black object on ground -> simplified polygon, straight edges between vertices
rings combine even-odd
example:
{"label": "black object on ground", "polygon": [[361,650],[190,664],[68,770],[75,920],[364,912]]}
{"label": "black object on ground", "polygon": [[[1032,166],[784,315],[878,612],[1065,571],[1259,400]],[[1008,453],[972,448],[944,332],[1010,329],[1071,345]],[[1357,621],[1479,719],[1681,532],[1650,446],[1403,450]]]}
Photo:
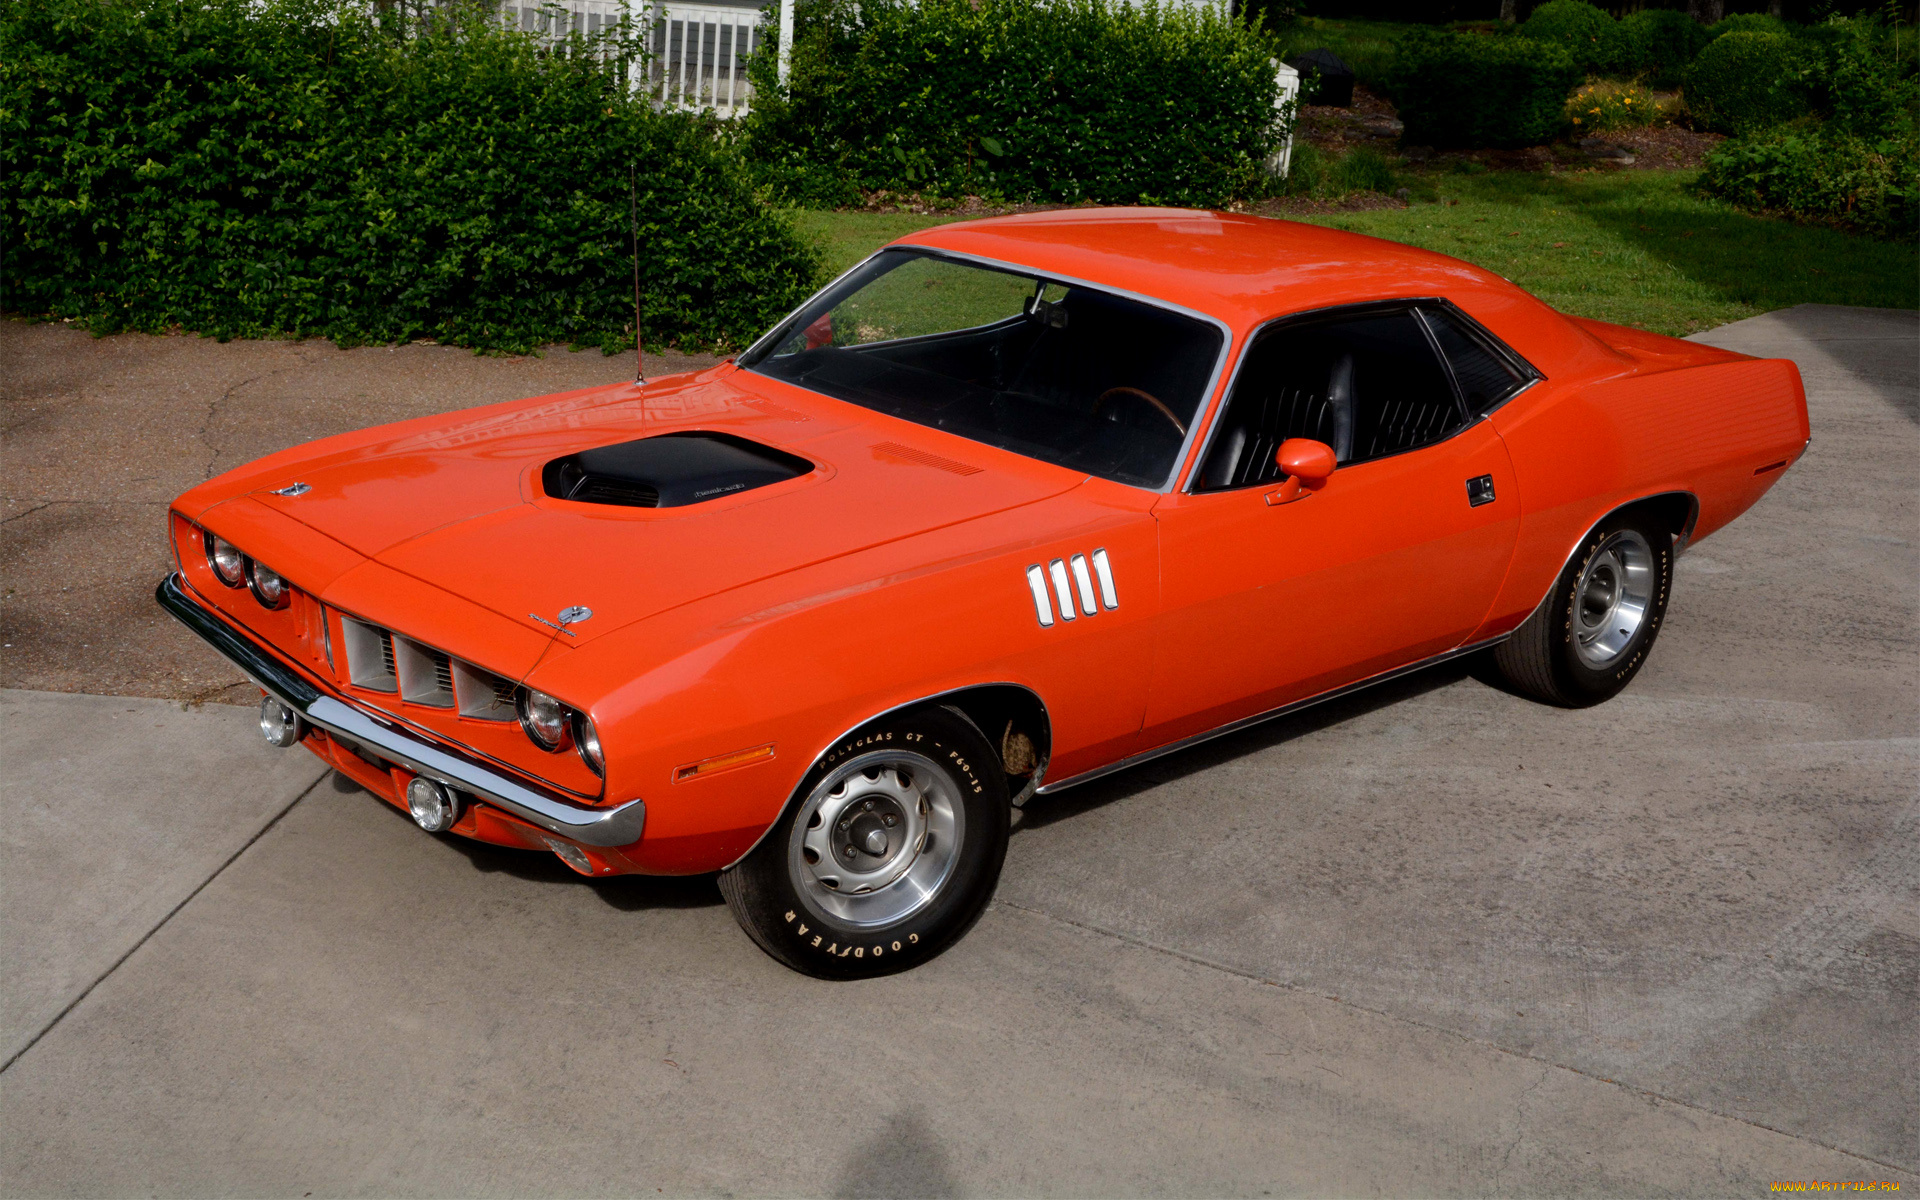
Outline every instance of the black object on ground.
{"label": "black object on ground", "polygon": [[1305,76],[1315,72],[1320,79],[1319,90],[1309,98],[1312,103],[1323,106],[1351,107],[1355,79],[1353,71],[1338,55],[1326,48],[1318,48],[1286,60],[1288,64]]}

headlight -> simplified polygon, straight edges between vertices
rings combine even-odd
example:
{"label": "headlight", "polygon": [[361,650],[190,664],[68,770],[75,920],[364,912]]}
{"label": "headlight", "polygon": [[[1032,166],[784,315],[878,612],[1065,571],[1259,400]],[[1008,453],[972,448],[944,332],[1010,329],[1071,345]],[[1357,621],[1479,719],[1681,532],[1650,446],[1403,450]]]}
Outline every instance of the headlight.
{"label": "headlight", "polygon": [[231,588],[238,588],[247,585],[247,558],[236,547],[208,531],[205,535],[206,556],[210,567],[220,582]]}
{"label": "headlight", "polygon": [[282,577],[262,564],[253,561],[248,572],[249,585],[256,599],[266,608],[277,609],[285,606],[288,599],[288,586]]}
{"label": "headlight", "polygon": [[575,712],[574,716],[573,731],[576,744],[583,760],[596,775],[604,777],[604,759],[602,749],[595,729],[590,718],[584,713]]}
{"label": "headlight", "polygon": [[531,689],[522,688],[516,698],[521,727],[535,744],[548,751],[558,751],[564,746],[571,721],[572,711],[555,698]]}

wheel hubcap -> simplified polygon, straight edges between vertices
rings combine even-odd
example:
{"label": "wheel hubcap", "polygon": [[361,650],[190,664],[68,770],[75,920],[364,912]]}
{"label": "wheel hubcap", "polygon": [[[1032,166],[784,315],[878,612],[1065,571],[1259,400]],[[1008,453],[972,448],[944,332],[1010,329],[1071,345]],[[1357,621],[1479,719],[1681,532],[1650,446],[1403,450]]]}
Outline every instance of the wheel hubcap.
{"label": "wheel hubcap", "polygon": [[1607,668],[1627,651],[1644,623],[1652,600],[1654,581],[1654,554],[1647,540],[1635,530],[1619,530],[1608,537],[1590,558],[1578,583],[1575,595],[1573,629],[1576,652],[1587,667]]}
{"label": "wheel hubcap", "polygon": [[873,927],[896,923],[929,904],[954,871],[964,827],[963,811],[949,778],[928,758],[905,751],[880,751],[856,757],[835,770],[809,794],[796,821],[790,847],[792,873],[804,899],[820,915],[854,926]]}

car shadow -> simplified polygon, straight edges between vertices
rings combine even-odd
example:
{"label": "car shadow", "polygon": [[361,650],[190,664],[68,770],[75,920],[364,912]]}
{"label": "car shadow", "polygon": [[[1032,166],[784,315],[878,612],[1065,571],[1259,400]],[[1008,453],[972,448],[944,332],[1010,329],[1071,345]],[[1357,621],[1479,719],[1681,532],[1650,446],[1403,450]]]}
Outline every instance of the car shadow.
{"label": "car shadow", "polygon": [[1052,796],[1037,796],[1022,807],[1014,833],[1050,825],[1279,745],[1470,678],[1498,688],[1489,656],[1485,652],[1454,659],[1164,756]]}
{"label": "car shadow", "polygon": [[[1506,691],[1492,667],[1490,654],[1481,653],[1454,659],[1136,766],[1054,796],[1033,798],[1016,815],[1012,833],[1047,826],[1313,733],[1470,678]],[[466,858],[475,870],[539,883],[589,887],[606,904],[622,911],[710,907],[724,904],[715,873],[687,876],[625,875],[590,879],[577,874],[549,852],[498,846],[451,834],[427,835]],[[338,794],[361,793],[384,813],[412,827],[411,818],[335,771],[331,784]]]}
{"label": "car shadow", "polygon": [[[608,906],[624,911],[709,907],[724,904],[713,873],[688,876],[625,875],[590,879],[575,872],[550,852],[499,846],[448,833],[423,835],[463,856],[475,870],[489,874],[500,874],[535,883],[588,887]],[[336,771],[332,773],[332,788],[338,795],[361,794],[383,813],[420,834],[409,816]]]}
{"label": "car shadow", "polygon": [[717,887],[717,873],[683,876],[654,876],[633,874],[596,878],[583,877],[561,862],[557,856],[547,852],[499,846],[449,834],[436,835],[468,859],[476,870],[536,882],[589,887],[607,905],[622,911],[709,907],[725,903]]}

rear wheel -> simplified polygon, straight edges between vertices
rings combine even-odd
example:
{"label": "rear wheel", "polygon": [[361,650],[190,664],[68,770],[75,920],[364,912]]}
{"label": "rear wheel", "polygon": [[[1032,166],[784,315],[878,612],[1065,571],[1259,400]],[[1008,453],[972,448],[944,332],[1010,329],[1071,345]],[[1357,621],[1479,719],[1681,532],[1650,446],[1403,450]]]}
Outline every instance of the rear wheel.
{"label": "rear wheel", "polygon": [[1548,702],[1575,708],[1595,704],[1620,692],[1641,668],[1662,624],[1671,589],[1673,555],[1671,534],[1644,515],[1628,512],[1611,516],[1590,532],[1564,568],[1544,603],[1493,654],[1502,677],[1518,691]]}
{"label": "rear wheel", "polygon": [[994,750],[969,719],[950,708],[929,707],[882,719],[825,754],[799,789],[799,798],[746,858],[720,876],[720,887],[741,927],[770,955],[792,968],[823,978],[857,978],[903,971],[940,953],[972,926],[994,891],[1006,850],[1010,817],[1004,774]]}

